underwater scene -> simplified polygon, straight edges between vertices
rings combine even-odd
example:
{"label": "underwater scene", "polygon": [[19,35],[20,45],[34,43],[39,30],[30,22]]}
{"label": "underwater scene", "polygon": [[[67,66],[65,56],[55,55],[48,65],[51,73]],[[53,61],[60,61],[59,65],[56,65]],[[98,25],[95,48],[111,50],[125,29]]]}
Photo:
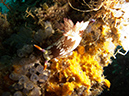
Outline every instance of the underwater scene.
{"label": "underwater scene", "polygon": [[129,0],[0,0],[0,96],[129,96],[129,52],[128,54],[129,48]]}

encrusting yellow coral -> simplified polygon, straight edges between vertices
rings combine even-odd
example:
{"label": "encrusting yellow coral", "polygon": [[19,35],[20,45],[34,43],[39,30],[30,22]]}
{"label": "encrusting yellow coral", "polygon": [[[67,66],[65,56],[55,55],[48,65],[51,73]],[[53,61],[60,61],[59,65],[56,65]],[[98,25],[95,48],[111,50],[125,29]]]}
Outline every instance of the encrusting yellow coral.
{"label": "encrusting yellow coral", "polygon": [[[51,66],[52,69],[50,70],[56,70],[60,71],[61,74],[62,72],[62,78],[60,78],[59,83],[55,83],[55,81],[52,81],[51,84],[53,85],[52,90],[50,89],[52,88],[48,87],[48,91],[52,91],[55,92],[59,94],[58,92],[56,92],[57,90],[57,86],[59,86],[61,82],[62,83],[62,87],[58,87],[58,89],[58,90],[62,90],[60,89],[59,88],[63,88],[64,89],[62,93],[60,93],[61,94],[65,96],[65,95],[70,94],[71,94],[73,90],[74,91],[75,88],[78,88],[82,86],[82,85],[87,87],[86,91],[88,95],[89,89],[95,84],[92,82],[96,82],[101,83],[105,82],[104,84],[109,87],[108,81],[107,83],[105,80],[103,74],[103,67],[96,61],[94,56],[91,56],[86,53],[85,53],[82,55],[76,51],[74,51],[72,55],[68,57],[68,60],[65,59],[67,58],[60,58],[57,62],[53,62]],[[61,68],[62,64],[60,63],[64,62],[67,64],[65,65],[64,66],[64,67],[67,66],[65,69]],[[79,52],[82,51],[81,54],[84,50],[84,49],[81,45],[78,50]],[[67,80],[64,80],[65,79]]]}

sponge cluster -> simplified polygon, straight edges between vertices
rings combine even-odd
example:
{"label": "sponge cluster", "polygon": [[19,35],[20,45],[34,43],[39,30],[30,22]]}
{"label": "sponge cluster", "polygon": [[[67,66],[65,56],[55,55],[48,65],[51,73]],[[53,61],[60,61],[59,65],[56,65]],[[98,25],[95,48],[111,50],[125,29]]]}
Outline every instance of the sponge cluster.
{"label": "sponge cluster", "polygon": [[[44,70],[44,66],[42,65],[41,64],[38,59],[36,62],[24,65],[13,65],[14,71],[11,73],[9,77],[11,77],[9,78],[15,81],[17,81],[17,83],[15,83],[11,86],[15,89],[14,95],[12,96],[22,96],[26,95],[33,96],[40,96],[41,94],[41,87],[44,87],[45,83],[49,77],[50,73],[51,73],[50,70],[46,69],[47,70]],[[26,59],[27,59],[29,58],[24,58],[20,61],[22,61]]]}

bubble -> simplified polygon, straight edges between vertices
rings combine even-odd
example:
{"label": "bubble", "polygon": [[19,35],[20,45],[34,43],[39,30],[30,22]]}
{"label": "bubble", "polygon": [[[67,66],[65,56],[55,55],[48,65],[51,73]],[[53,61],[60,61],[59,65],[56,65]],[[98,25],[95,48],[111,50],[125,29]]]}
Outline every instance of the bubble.
{"label": "bubble", "polygon": [[15,81],[15,80],[19,80],[20,77],[19,74],[18,74],[14,72],[12,72],[9,76],[9,78]]}
{"label": "bubble", "polygon": [[42,65],[38,65],[36,68],[36,71],[40,73],[43,73],[44,67]]}
{"label": "bubble", "polygon": [[28,81],[29,81],[29,79],[26,75],[22,75],[19,80],[18,84],[22,85],[23,84]]}
{"label": "bubble", "polygon": [[40,79],[39,78],[38,75],[34,74],[32,74],[30,78],[31,81],[36,82]]}
{"label": "bubble", "polygon": [[34,83],[31,81],[27,81],[29,82],[24,83],[24,88],[27,88],[25,89],[30,90],[34,88]]}
{"label": "bubble", "polygon": [[13,96],[23,96],[21,91],[16,91]]}

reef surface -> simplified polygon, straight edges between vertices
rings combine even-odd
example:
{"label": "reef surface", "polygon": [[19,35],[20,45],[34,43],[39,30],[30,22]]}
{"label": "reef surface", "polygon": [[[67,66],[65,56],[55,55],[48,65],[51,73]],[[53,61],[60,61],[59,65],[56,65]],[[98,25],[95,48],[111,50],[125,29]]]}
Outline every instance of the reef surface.
{"label": "reef surface", "polygon": [[[119,94],[121,88],[117,88],[116,85],[120,86],[126,83],[126,87],[129,84],[128,81],[122,81],[122,78],[129,77],[129,73],[128,69],[129,67],[127,63],[128,59],[128,53],[129,47],[128,43],[129,39],[129,18],[128,7],[129,5],[128,0],[75,0],[19,0],[13,0],[8,3],[4,0],[1,0],[0,3],[7,7],[8,12],[4,13],[1,9],[0,16],[0,82],[0,95],[3,96],[65,96],[93,96],[109,94],[107,95],[109,96],[112,94]],[[40,48],[35,48],[34,45],[42,46]],[[127,92],[128,88],[124,88],[124,91]],[[120,92],[124,96],[124,92]],[[126,61],[123,59],[125,57]]]}

